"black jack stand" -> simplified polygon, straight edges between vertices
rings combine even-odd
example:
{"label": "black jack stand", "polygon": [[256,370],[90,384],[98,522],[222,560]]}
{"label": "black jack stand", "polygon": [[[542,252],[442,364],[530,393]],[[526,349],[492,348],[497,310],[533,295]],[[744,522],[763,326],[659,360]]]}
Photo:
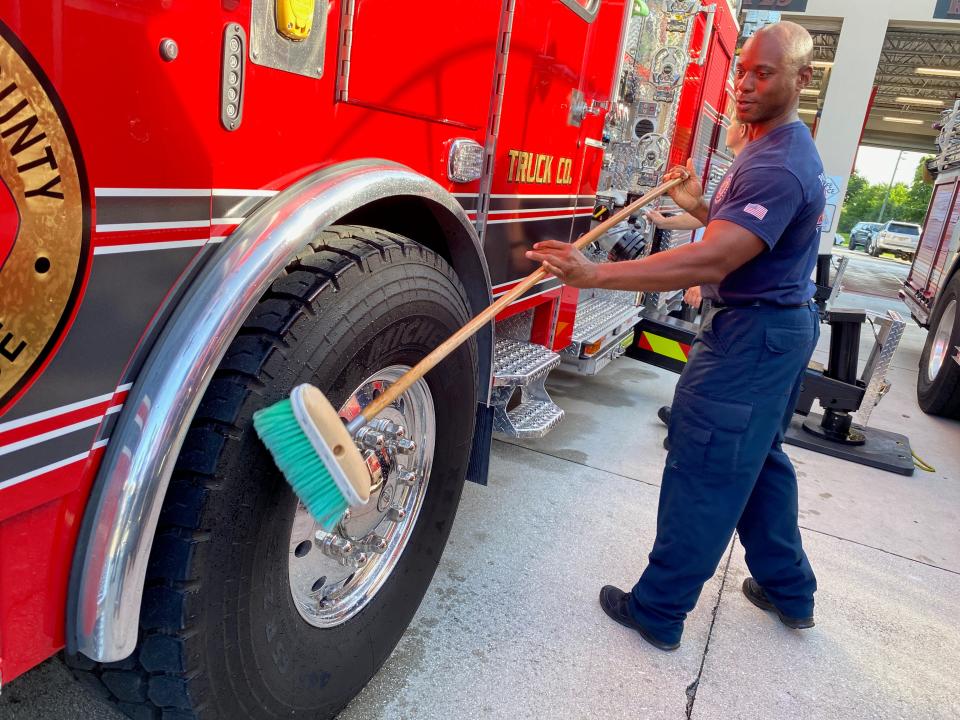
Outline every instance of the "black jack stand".
{"label": "black jack stand", "polygon": [[[913,475],[914,467],[909,440],[906,436],[853,423],[853,414],[861,409],[864,401],[871,409],[881,395],[886,367],[882,358],[890,359],[897,346],[905,324],[898,316],[880,318],[879,324],[883,325],[873,352],[866,362],[862,377],[857,377],[861,328],[868,314],[862,310],[828,309],[839,289],[840,281],[846,266],[846,257],[842,260],[833,283],[830,283],[830,255],[823,255],[818,260],[816,302],[820,310],[821,321],[831,324],[831,335],[828,368],[808,368],[793,419],[785,437],[786,443],[842,459],[904,475]],[[636,327],[636,343],[626,351],[629,357],[678,373],[682,371],[686,363],[686,351],[694,341],[698,328],[693,322],[649,311],[644,313]],[[819,399],[823,414],[812,413],[813,403]]]}
{"label": "black jack stand", "polygon": [[[904,475],[913,475],[914,467],[909,439],[903,435],[855,424],[851,413],[857,411],[864,399],[866,383],[857,378],[857,371],[861,328],[866,318],[865,311],[835,309],[824,312],[831,329],[830,348],[828,366],[824,371],[807,369],[795,416],[785,437],[786,443],[842,459]],[[824,409],[823,415],[810,412],[816,399]]]}

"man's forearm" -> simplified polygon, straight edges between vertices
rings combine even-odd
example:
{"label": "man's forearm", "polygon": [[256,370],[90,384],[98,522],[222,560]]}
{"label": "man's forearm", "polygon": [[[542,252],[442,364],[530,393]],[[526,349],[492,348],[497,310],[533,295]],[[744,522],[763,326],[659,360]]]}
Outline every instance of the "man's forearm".
{"label": "man's forearm", "polygon": [[689,213],[684,212],[673,216],[666,216],[663,220],[658,222],[659,227],[666,230],[693,230],[703,227],[704,223]]}

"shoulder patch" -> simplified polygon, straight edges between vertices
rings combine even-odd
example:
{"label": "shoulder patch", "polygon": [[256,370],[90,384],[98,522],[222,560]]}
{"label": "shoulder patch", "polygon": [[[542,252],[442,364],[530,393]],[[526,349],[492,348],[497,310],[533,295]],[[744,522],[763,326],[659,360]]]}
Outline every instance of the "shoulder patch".
{"label": "shoulder patch", "polygon": [[715,193],[713,201],[717,203],[722,203],[729,191],[732,178],[728,175],[722,182]]}

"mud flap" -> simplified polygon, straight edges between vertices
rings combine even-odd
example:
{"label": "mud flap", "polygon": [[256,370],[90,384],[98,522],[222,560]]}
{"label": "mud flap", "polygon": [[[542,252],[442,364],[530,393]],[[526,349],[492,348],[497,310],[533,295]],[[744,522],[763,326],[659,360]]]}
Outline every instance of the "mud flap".
{"label": "mud flap", "polygon": [[485,486],[488,484],[488,478],[494,418],[494,407],[479,402],[477,406],[474,437],[466,476],[466,480]]}

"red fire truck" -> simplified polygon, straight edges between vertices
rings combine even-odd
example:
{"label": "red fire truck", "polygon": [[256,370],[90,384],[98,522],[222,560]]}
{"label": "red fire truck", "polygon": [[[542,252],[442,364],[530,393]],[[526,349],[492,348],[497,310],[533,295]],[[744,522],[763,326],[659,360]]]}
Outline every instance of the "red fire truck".
{"label": "red fire truck", "polygon": [[[657,182],[667,163],[694,152],[707,178],[723,161],[724,110],[737,27],[730,4],[671,0],[538,0],[389,2],[385,0],[223,0],[213,3],[166,0],[0,0],[0,569],[0,685],[62,650],[79,679],[132,717],[324,717],[336,715],[387,659],[423,597],[447,539],[465,477],[485,483],[492,431],[519,437],[540,436],[563,418],[542,381],[560,363],[582,373],[595,372],[630,345],[636,318],[671,298],[591,295],[545,280],[384,413],[362,449],[371,469],[372,501],[329,533],[321,532],[285,484],[252,431],[251,414],[305,380],[320,386],[348,420],[395,378],[531,269],[523,253],[537,239],[578,237],[596,213]],[[653,252],[652,230],[644,228],[633,253]]]}
{"label": "red fire truck", "polygon": [[919,406],[927,413],[960,419],[960,265],[960,143],[960,101],[944,114],[938,141],[939,153],[928,167],[937,177],[917,251],[900,297],[909,308],[913,319],[921,326],[929,329],[920,360],[917,390]]}

